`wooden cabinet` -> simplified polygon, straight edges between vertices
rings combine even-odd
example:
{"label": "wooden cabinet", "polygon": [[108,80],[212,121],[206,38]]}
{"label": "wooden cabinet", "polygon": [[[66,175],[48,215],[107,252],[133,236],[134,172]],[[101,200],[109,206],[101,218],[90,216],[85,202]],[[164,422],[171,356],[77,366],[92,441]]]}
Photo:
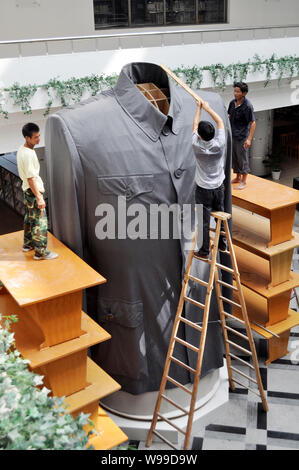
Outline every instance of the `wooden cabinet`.
{"label": "wooden cabinet", "polygon": [[52,394],[59,397],[66,396],[65,401],[68,406],[67,411],[75,416],[81,412],[90,413],[96,429],[101,432],[89,441],[97,449],[109,449],[127,440],[127,436],[119,429],[98,405],[99,399],[120,389],[120,385],[87,356],[88,347],[110,339],[110,335],[81,310],[83,289],[106,282],[105,278],[95,271],[52,235],[48,232],[48,249],[59,253],[59,258],[48,261],[33,261],[33,252],[23,253],[21,249],[23,242],[23,230],[5,235],[0,237],[0,278],[4,286],[0,291],[0,312],[5,315],[18,314],[19,321],[13,325],[17,349],[21,352],[22,356],[30,361],[30,368],[35,372],[44,376],[44,385],[51,390]]}
{"label": "wooden cabinet", "polygon": [[[299,200],[299,191],[249,174],[247,188],[240,190],[232,190],[233,213],[233,241],[247,308],[252,329],[268,340],[268,353],[267,364],[287,354],[288,341],[291,328],[299,324],[299,313],[288,308],[292,289],[299,285],[299,274],[291,271],[291,264],[294,248],[299,246],[299,234],[292,231],[296,206]],[[269,333],[260,327],[265,328],[275,334]]]}

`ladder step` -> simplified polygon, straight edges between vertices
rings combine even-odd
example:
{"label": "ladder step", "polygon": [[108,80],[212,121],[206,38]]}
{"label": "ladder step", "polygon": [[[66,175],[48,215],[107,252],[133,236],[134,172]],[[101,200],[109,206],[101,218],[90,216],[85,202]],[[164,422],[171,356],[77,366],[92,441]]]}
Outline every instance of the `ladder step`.
{"label": "ladder step", "polygon": [[186,319],[186,318],[179,316],[179,319],[188,325],[200,331],[202,331],[202,327],[193,322],[190,322],[192,321]]}
{"label": "ladder step", "polygon": [[203,258],[198,255],[197,255],[195,252],[193,256],[196,258],[209,264],[211,264],[211,260],[208,258]]}
{"label": "ladder step", "polygon": [[178,431],[185,435],[186,435],[186,432],[181,429],[167,418],[159,413],[157,413],[157,416],[161,419],[168,423],[169,425],[173,427]]}
{"label": "ladder step", "polygon": [[175,450],[178,450],[173,444],[158,432],[155,430],[151,431],[160,439],[167,444],[172,448]]}
{"label": "ladder step", "polygon": [[[220,233],[222,235],[227,236],[226,232],[221,230]],[[210,231],[215,232],[216,232],[216,228],[209,228]]]}
{"label": "ladder step", "polygon": [[229,340],[226,341],[226,342],[235,347],[243,352],[244,352],[249,355],[252,356],[252,352],[247,350],[248,349],[243,348],[237,344]]}
{"label": "ladder step", "polygon": [[185,386],[178,382],[174,379],[167,375],[166,378],[169,381],[186,392],[187,393],[191,395],[192,395],[192,391],[191,391],[185,387]]}
{"label": "ladder step", "polygon": [[246,378],[249,380],[250,380],[255,383],[258,384],[256,380],[253,378],[252,378],[246,374],[241,371],[237,369],[232,366],[231,367],[231,368],[233,371]]}
{"label": "ladder step", "polygon": [[189,302],[203,309],[205,308],[205,305],[186,296],[185,295],[184,299]]}
{"label": "ladder step", "polygon": [[256,391],[240,382],[235,379],[233,379],[234,382],[238,384],[247,389],[258,396],[259,398],[260,396],[260,394]]}
{"label": "ladder step", "polygon": [[206,287],[208,286],[208,282],[206,282],[202,280],[191,275],[189,275],[188,278],[193,281],[198,283]]}
{"label": "ladder step", "polygon": [[249,367],[254,370],[255,370],[253,366],[249,363],[231,353],[229,353],[229,357],[230,356],[236,360],[237,360]]}
{"label": "ladder step", "polygon": [[170,359],[174,362],[180,366],[181,366],[193,373],[196,373],[196,370],[182,362],[176,358],[172,356],[170,356]]}
{"label": "ladder step", "polygon": [[178,409],[182,411],[185,415],[189,415],[189,412],[188,412],[182,407],[163,394],[161,394],[161,397],[169,403]]}
{"label": "ladder step", "polygon": [[196,352],[199,352],[199,349],[196,347],[176,336],[175,335],[174,340],[187,347],[190,349],[191,349]]}
{"label": "ladder step", "polygon": [[216,266],[221,269],[231,273],[234,274],[235,274],[234,270],[223,265],[219,263],[216,263]]}
{"label": "ladder step", "polygon": [[220,299],[239,308],[242,309],[242,306],[239,304],[225,297],[222,296],[222,295],[218,297],[220,298]]}
{"label": "ladder step", "polygon": [[238,288],[232,285],[220,280],[217,281],[217,282],[222,285],[226,287],[230,288],[236,291],[238,291]]}
{"label": "ladder step", "polygon": [[231,332],[248,341],[249,341],[248,337],[245,335],[232,328],[227,326],[226,324],[224,327],[224,328]]}
{"label": "ladder step", "polygon": [[239,318],[235,316],[224,311],[221,312],[227,317],[237,321],[242,324],[245,325],[245,322]]}

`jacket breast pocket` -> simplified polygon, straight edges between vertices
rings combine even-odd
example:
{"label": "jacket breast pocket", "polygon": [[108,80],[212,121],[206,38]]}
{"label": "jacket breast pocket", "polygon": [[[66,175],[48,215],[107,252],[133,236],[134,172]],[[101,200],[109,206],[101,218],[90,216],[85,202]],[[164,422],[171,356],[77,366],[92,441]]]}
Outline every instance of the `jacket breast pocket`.
{"label": "jacket breast pocket", "polygon": [[111,339],[102,345],[106,352],[103,358],[103,365],[106,371],[114,375],[127,377],[134,380],[140,379],[143,375],[147,375],[146,349],[143,322],[143,305],[142,301],[129,302],[117,299],[100,298],[98,301],[99,307],[98,321],[105,330],[111,334]]}
{"label": "jacket breast pocket", "polygon": [[147,197],[153,190],[153,186],[154,176],[151,174],[145,174],[145,175],[103,176],[98,176],[97,180],[98,184],[98,189],[101,194],[105,196],[121,196],[125,197],[128,202],[134,199],[143,199],[146,201]]}

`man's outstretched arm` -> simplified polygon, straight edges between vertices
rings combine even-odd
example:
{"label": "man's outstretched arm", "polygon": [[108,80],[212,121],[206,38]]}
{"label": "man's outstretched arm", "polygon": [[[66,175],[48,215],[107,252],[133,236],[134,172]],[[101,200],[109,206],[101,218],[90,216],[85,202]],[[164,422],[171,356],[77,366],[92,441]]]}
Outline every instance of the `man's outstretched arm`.
{"label": "man's outstretched arm", "polygon": [[224,129],[224,124],[222,119],[210,106],[208,102],[204,101],[203,100],[202,107],[213,119],[216,122],[218,130],[219,129]]}
{"label": "man's outstretched arm", "polygon": [[197,133],[198,127],[200,120],[201,111],[202,101],[198,100],[197,102],[196,100],[197,105],[197,109],[195,114],[193,124],[193,128],[192,132],[195,133]]}

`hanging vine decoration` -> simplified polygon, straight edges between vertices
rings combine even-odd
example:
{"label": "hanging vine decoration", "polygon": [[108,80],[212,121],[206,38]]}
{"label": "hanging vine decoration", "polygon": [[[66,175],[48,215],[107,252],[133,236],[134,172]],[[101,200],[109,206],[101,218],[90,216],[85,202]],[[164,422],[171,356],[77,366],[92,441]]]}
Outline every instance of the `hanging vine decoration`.
{"label": "hanging vine decoration", "polygon": [[36,85],[25,85],[21,86],[17,82],[8,89],[4,89],[4,91],[7,91],[15,106],[20,107],[24,114],[31,114],[32,112],[30,102],[31,98],[35,95],[36,92],[39,87]]}
{"label": "hanging vine decoration", "polygon": [[[237,81],[245,81],[249,73],[265,73],[264,87],[268,85],[274,72],[278,73],[278,85],[281,85],[282,78],[288,78],[289,82],[295,76],[299,75],[299,57],[289,55],[278,58],[274,53],[270,58],[264,59],[257,54],[255,54],[252,60],[242,63],[233,63],[226,66],[220,63],[200,67],[196,65],[192,66],[180,66],[172,71],[178,75],[191,87],[200,89],[204,78],[204,72],[208,72],[211,76],[214,87],[223,91],[226,88],[229,78],[231,82]],[[57,78],[53,78],[43,85],[30,85],[22,86],[17,83],[8,88],[0,89],[0,115],[7,119],[9,114],[3,107],[5,102],[4,97],[4,92],[7,92],[14,105],[20,107],[25,114],[31,114],[31,108],[30,101],[38,89],[44,90],[47,94],[49,99],[46,105],[45,116],[49,114],[55,98],[59,98],[61,106],[64,107],[79,102],[82,98],[85,92],[94,96],[99,92],[114,86],[118,78],[117,74],[107,75],[97,75],[93,75],[79,78],[72,78],[64,81]]]}
{"label": "hanging vine decoration", "polygon": [[[8,119],[8,113],[7,111],[3,109],[3,104],[5,103],[3,91],[1,89],[0,91],[0,116],[2,116],[6,119]],[[1,284],[0,286],[1,288]]]}

